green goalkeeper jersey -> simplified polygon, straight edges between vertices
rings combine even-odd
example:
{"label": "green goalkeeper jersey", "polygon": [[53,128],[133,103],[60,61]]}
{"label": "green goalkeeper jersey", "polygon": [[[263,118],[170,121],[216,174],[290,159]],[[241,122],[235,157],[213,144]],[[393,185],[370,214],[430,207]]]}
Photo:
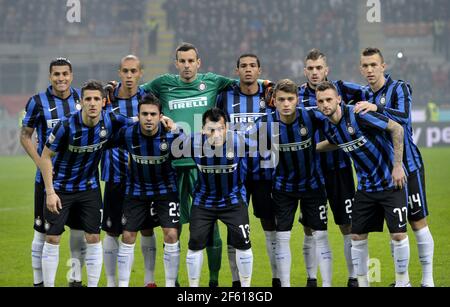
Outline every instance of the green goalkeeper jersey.
{"label": "green goalkeeper jersey", "polygon": [[[190,83],[183,82],[179,75],[169,74],[165,74],[158,77],[152,81],[140,86],[144,91],[153,93],[161,101],[163,114],[169,117],[189,135],[192,132],[197,132],[201,131],[203,113],[215,106],[217,94],[236,81],[213,73],[207,73],[205,74],[197,74],[197,79]],[[196,167],[192,159],[181,159],[173,162],[174,166],[187,166]]]}

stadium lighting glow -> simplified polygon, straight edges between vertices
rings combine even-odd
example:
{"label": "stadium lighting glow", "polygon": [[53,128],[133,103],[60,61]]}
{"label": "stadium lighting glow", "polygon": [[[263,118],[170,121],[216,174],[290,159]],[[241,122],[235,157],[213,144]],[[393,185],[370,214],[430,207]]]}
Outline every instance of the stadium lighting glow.
{"label": "stadium lighting glow", "polygon": [[402,59],[404,55],[402,52],[398,52],[397,54],[397,58],[400,59]]}

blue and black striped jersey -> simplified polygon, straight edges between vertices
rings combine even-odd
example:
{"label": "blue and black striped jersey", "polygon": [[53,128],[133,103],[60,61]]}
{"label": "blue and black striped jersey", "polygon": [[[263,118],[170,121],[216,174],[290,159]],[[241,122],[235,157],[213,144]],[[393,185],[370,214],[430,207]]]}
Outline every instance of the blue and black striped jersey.
{"label": "blue and black striped jersey", "polygon": [[193,195],[193,205],[213,209],[219,209],[228,208],[242,203],[246,204],[246,192],[244,184],[246,172],[247,154],[245,153],[246,143],[245,138],[237,133],[230,132],[224,145],[219,147],[208,146],[206,136],[200,134],[196,134],[191,137],[191,150],[193,154],[193,159],[198,169],[198,177]]}
{"label": "blue and black striped jersey", "polygon": [[151,197],[169,194],[170,193],[177,193],[176,173],[172,167],[171,162],[173,159],[171,152],[172,144],[176,138],[181,138],[181,142],[185,137],[182,132],[176,133],[165,132],[160,123],[158,133],[153,136],[145,136],[142,132],[138,121],[134,125],[121,129],[115,143],[126,150],[130,156],[130,161],[129,176],[127,177],[126,194],[130,196],[143,197]]}
{"label": "blue and black striped jersey", "polygon": [[[320,165],[324,173],[330,171],[348,167],[351,167],[351,162],[348,156],[343,153],[342,150],[335,150],[337,151],[321,153],[318,156]],[[344,103],[349,104],[353,104],[360,101],[363,94],[363,86],[353,83],[342,81],[331,81],[336,87],[340,96],[342,97]],[[299,106],[307,108],[316,108],[317,106],[316,94],[315,90],[308,86],[308,82],[299,87]],[[316,137],[316,141],[319,142],[325,140],[325,138],[321,130],[318,130]]]}
{"label": "blue and black striped jersey", "polygon": [[367,85],[364,100],[374,103],[378,106],[378,112],[384,115],[403,126],[404,130],[404,152],[403,161],[409,174],[419,169],[423,166],[423,161],[419,150],[413,140],[413,135],[411,114],[412,102],[412,91],[408,83],[398,80],[393,80],[389,75],[385,75],[386,81],[384,86],[375,93]]}
{"label": "blue and black striped jersey", "polygon": [[[25,110],[25,116],[22,122],[22,126],[25,127],[36,129],[37,141],[37,151],[39,155],[41,155],[47,139],[55,125],[62,119],[66,118],[76,111],[81,109],[80,100],[81,94],[79,89],[71,88],[71,94],[66,100],[53,95],[52,86],[48,86],[47,90],[31,97],[27,103]],[[35,177],[36,182],[42,182],[42,177],[38,168]]]}
{"label": "blue and black striped jersey", "polygon": [[47,141],[46,146],[57,154],[54,158],[53,177],[53,184],[55,190],[63,192],[76,192],[89,190],[99,188],[98,167],[103,150],[107,144],[120,129],[132,121],[123,116],[112,113],[108,113],[102,112],[101,120],[95,127],[87,127],[82,121],[81,111],[72,115],[68,118],[58,123],[51,133]]}
{"label": "blue and black striped jersey", "polygon": [[[274,109],[266,105],[264,98],[264,89],[262,84],[259,84],[259,91],[253,95],[246,95],[241,92],[239,84],[235,84],[230,86],[217,97],[216,106],[224,111],[227,115],[231,124],[230,130],[237,130],[243,132],[249,131],[260,117],[274,111]],[[263,169],[259,167],[259,162],[256,158],[248,160],[248,169],[247,180],[272,180],[272,174],[271,169]]]}
{"label": "blue and black striped jersey", "polygon": [[[295,121],[288,125],[282,122],[277,111],[263,117],[258,123],[258,134],[265,133],[271,140],[271,150],[278,152],[278,160],[273,172],[274,183],[273,188],[278,191],[284,192],[297,193],[306,192],[323,188],[323,180],[320,168],[316,167],[317,162],[316,155],[316,141],[314,137],[319,125],[313,110],[307,110],[303,108],[297,108]],[[278,131],[273,131],[274,127],[273,123],[278,123]],[[266,124],[264,129],[261,129],[264,123]]]}
{"label": "blue and black striped jersey", "polygon": [[[118,183],[125,182],[127,176],[128,154],[123,148],[113,148],[104,151],[101,162],[101,179],[104,181]],[[121,84],[119,84],[114,93],[115,99],[112,103],[106,106],[106,112],[113,112],[117,114],[121,114],[129,118],[133,118],[138,116],[138,105],[140,98],[146,94],[140,88],[136,94],[128,99],[122,99],[118,97]]]}
{"label": "blue and black striped jersey", "polygon": [[391,138],[387,131],[388,123],[389,119],[383,115],[374,112],[370,112],[364,115],[354,113],[354,106],[341,106],[343,117],[337,126],[327,119],[323,121],[323,130],[330,143],[338,145],[344,152],[350,156],[354,163],[358,179],[358,191],[375,192],[387,190],[394,188],[391,175],[393,167],[394,157],[394,152]]}

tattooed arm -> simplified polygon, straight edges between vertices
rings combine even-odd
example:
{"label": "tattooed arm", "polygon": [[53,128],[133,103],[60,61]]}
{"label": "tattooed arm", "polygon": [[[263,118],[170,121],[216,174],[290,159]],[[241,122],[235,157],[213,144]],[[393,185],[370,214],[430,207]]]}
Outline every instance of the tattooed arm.
{"label": "tattooed arm", "polygon": [[392,172],[392,178],[395,186],[402,189],[406,182],[406,176],[403,167],[403,161],[404,139],[404,131],[403,127],[399,124],[389,119],[387,130],[390,134],[392,139],[394,150],[394,166]]}

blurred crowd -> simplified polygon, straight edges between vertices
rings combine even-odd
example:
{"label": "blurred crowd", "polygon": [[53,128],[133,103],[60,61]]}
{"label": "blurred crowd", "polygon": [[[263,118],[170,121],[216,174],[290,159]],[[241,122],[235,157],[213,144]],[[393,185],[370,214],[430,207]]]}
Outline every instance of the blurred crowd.
{"label": "blurred crowd", "polygon": [[[303,83],[303,59],[310,48],[319,48],[327,54],[332,78],[353,81],[361,81],[358,69],[359,41],[357,0],[326,0],[322,1],[296,0],[275,1],[271,0],[167,0],[162,4],[167,16],[167,27],[175,33],[175,44],[186,41],[198,46],[203,63],[202,71],[212,71],[228,76],[232,75],[237,58],[241,53],[254,52],[261,58],[263,77],[275,80],[286,77]],[[146,11],[148,0],[97,0],[81,1],[81,22],[73,24],[67,22],[67,1],[57,0],[0,0],[0,43],[9,44],[27,43],[36,46],[57,46],[68,41],[88,44],[93,42],[130,45],[132,33],[143,33],[149,29]],[[432,34],[434,55],[449,57],[450,0],[390,0],[382,2],[382,18],[384,31],[386,35],[419,38]],[[425,103],[431,97],[438,101],[450,101],[449,93],[450,83],[449,69],[446,65],[430,66],[428,59],[406,58],[395,62],[394,77],[410,81],[415,91],[415,100]],[[149,36],[149,54],[156,54],[156,25],[155,35]],[[170,65],[169,71],[174,72],[174,66]]]}
{"label": "blurred crowd", "polygon": [[0,42],[17,44],[22,43],[40,46],[47,44],[57,44],[67,39],[72,39],[76,41],[92,41],[99,38],[112,38],[116,37],[127,38],[131,30],[137,27],[143,27],[143,21],[145,10],[146,0],[133,0],[133,5],[121,0],[92,0],[80,2],[80,23],[68,23],[66,16],[70,8],[66,6],[67,1],[57,0],[0,0]]}
{"label": "blurred crowd", "polygon": [[257,53],[261,60],[265,74],[274,80],[284,77],[289,77],[298,80],[302,75],[302,61],[308,50],[314,47],[319,47],[325,52],[334,54],[330,58],[338,76],[342,68],[340,64],[359,52],[354,48],[358,45],[357,20],[356,11],[353,6],[354,0],[329,0],[325,1],[287,0],[282,1],[262,0],[257,1],[247,0],[238,1],[228,0],[217,1],[199,0],[167,0],[165,4],[168,27],[175,31],[177,42],[186,41],[195,44],[202,55],[203,69],[217,72],[226,75],[232,73],[234,67],[229,64],[234,63],[239,55],[246,52]]}

